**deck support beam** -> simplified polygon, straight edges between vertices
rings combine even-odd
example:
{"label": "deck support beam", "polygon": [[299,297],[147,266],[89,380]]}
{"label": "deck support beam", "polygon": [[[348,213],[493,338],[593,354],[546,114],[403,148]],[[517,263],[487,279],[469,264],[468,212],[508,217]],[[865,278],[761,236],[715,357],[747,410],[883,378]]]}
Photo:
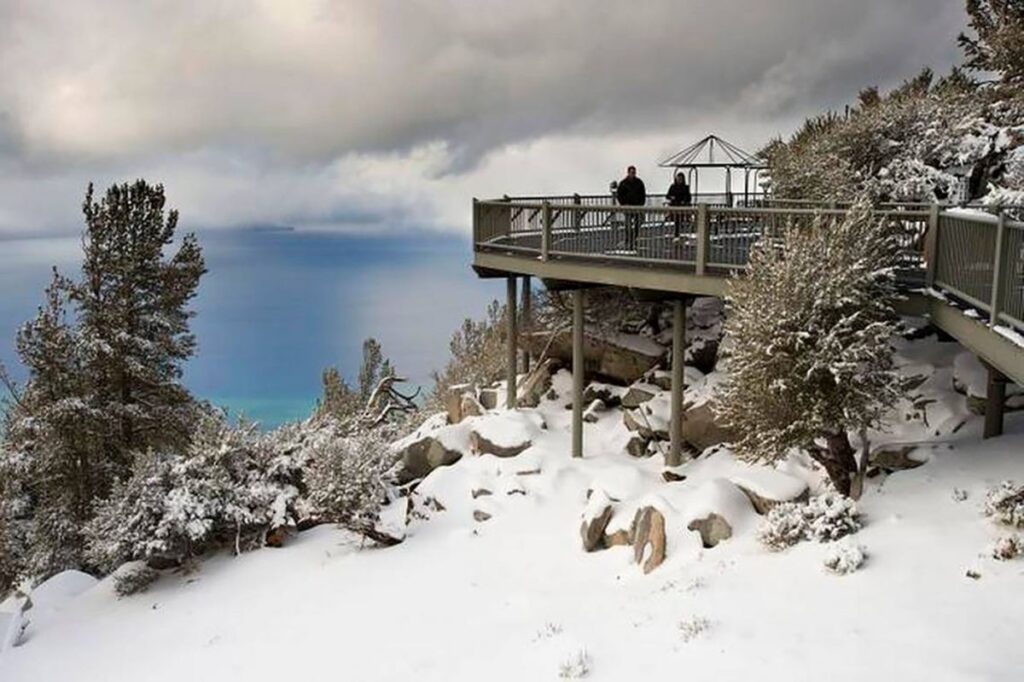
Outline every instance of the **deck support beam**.
{"label": "deck support beam", "polygon": [[671,354],[671,365],[672,369],[671,384],[670,429],[670,448],[664,464],[669,467],[675,467],[682,464],[682,438],[684,387],[686,306],[685,300],[678,298],[673,301],[673,338]]}
{"label": "deck support beam", "polygon": [[[520,325],[525,333],[531,332],[532,316],[532,292],[531,277],[528,275],[523,278],[521,322]],[[531,356],[528,343],[525,346],[522,350],[522,370],[525,374],[529,374],[531,367]]]}
{"label": "deck support beam", "polygon": [[572,363],[573,392],[572,397],[572,457],[583,457],[583,402],[585,365],[584,354],[584,299],[585,293],[583,289],[575,289],[573,293]]}
{"label": "deck support beam", "polygon": [[1002,435],[1005,409],[1005,400],[1007,377],[993,367],[989,366],[987,388],[984,424],[983,438],[990,438]]}
{"label": "deck support beam", "polygon": [[506,375],[507,382],[506,405],[507,409],[511,410],[516,407],[517,397],[517,365],[518,361],[517,344],[517,277],[511,276],[506,279],[507,285],[507,328],[506,332],[507,340],[507,362]]}

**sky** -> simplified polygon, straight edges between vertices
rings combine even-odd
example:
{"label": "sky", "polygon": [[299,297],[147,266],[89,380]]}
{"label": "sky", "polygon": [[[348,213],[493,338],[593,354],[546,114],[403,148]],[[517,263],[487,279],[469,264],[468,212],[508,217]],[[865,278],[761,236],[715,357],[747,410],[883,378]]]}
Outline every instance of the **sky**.
{"label": "sky", "polygon": [[959,59],[954,37],[966,24],[962,3],[955,0],[723,0],[569,1],[551,0],[161,1],[140,0],[0,0],[0,239],[77,234],[81,200],[87,181],[103,185],[140,176],[164,183],[185,227],[209,229],[282,224],[306,230],[401,236],[413,232],[468,233],[470,197],[601,190],[631,162],[647,177],[661,177],[655,162],[712,131],[753,152],[774,135],[790,133],[804,116],[850,102],[862,86],[893,85],[928,65],[942,72]]}
{"label": "sky", "polygon": [[[500,282],[477,280],[469,268],[472,197],[603,192],[632,163],[655,188],[670,177],[656,162],[712,132],[752,152],[775,136],[790,134],[806,116],[849,104],[865,85],[893,86],[928,65],[941,74],[960,59],[954,38],[967,22],[959,0],[646,0],[642,2],[542,0],[201,0],[0,0],[0,360],[22,378],[14,347],[15,330],[36,310],[52,264],[72,275],[80,259],[81,205],[87,182],[103,187],[141,177],[165,184],[169,205],[181,211],[180,231],[198,231],[209,268],[195,304],[199,352],[186,368],[186,383],[198,394],[275,424],[303,414],[319,391],[320,369],[331,364],[354,376],[362,338],[376,336],[402,372],[421,385],[444,364],[450,333],[465,316],[480,317],[488,300],[502,295]],[[700,190],[717,190],[721,178],[703,177]]]}

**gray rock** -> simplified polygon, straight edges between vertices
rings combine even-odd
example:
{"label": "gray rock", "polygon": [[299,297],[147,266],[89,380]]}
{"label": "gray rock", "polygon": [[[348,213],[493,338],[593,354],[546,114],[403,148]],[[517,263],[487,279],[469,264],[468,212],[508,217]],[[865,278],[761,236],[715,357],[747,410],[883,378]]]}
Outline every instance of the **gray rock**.
{"label": "gray rock", "polygon": [[684,415],[682,429],[683,440],[699,452],[709,447],[723,443],[730,442],[734,439],[734,433],[717,423],[709,402],[703,402],[687,410]]}
{"label": "gray rock", "polygon": [[491,514],[481,510],[473,510],[473,516],[474,520],[478,522],[484,522],[492,518]]}
{"label": "gray rock", "polygon": [[437,467],[449,465],[454,463],[461,459],[463,453],[446,448],[441,442],[429,435],[406,446],[401,454],[403,479],[410,480],[424,477]]}
{"label": "gray rock", "polygon": [[528,440],[523,442],[510,445],[501,445],[494,443],[475,431],[470,432],[470,443],[473,451],[479,454],[490,454],[499,457],[513,457],[519,454],[531,446],[532,442]]}
{"label": "gray rock", "polygon": [[653,391],[638,387],[632,386],[621,399],[621,405],[625,408],[630,409],[634,409],[656,397]]}
{"label": "gray rock", "polygon": [[481,405],[487,410],[492,410],[497,409],[499,402],[499,391],[495,388],[484,388],[479,391],[478,395],[478,399]]}
{"label": "gray rock", "polygon": [[605,547],[605,530],[613,515],[613,507],[608,504],[599,515],[590,519],[586,519],[581,523],[580,532],[585,552],[591,552],[596,551]]}
{"label": "gray rock", "polygon": [[621,394],[610,385],[601,383],[591,383],[584,389],[584,401],[590,403],[598,399],[610,408],[616,407],[621,404]]}
{"label": "gray rock", "polygon": [[689,522],[688,529],[692,531],[698,531],[701,536],[702,542],[705,548],[713,548],[720,542],[729,538],[732,536],[732,529],[725,518],[716,513],[711,513],[706,517]]}
{"label": "gray rock", "polygon": [[[636,381],[657,364],[665,354],[665,349],[650,343],[628,343],[628,337],[607,338],[593,333],[586,333],[584,340],[584,359],[587,371],[628,385]],[[572,356],[571,332],[567,330],[555,335],[547,351],[548,357],[556,359],[566,366],[571,366]],[[550,337],[549,331],[525,335],[524,346],[536,355],[541,355]]]}
{"label": "gray rock", "polygon": [[649,448],[649,440],[645,439],[642,436],[636,435],[631,437],[626,446],[626,450],[629,455],[639,458],[648,456],[651,454]]}
{"label": "gray rock", "polygon": [[461,413],[463,419],[474,416],[482,416],[486,411],[483,405],[470,393],[465,393],[461,399]]}

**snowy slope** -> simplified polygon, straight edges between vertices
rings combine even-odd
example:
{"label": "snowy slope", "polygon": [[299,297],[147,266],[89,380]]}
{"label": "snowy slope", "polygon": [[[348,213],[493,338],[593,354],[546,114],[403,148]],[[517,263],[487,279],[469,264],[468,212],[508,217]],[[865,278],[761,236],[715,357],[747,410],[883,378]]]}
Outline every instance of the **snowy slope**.
{"label": "snowy slope", "polygon": [[[928,460],[921,468],[872,478],[861,502],[866,527],[840,542],[864,546],[868,561],[857,573],[837,577],[822,568],[829,545],[805,542],[783,552],[768,552],[754,537],[761,519],[750,509],[733,509],[736,534],[710,550],[684,524],[704,506],[721,504],[711,491],[728,488],[730,479],[771,487],[772,476],[719,450],[681,467],[685,482],[664,483],[659,458],[633,459],[622,450],[629,436],[616,409],[586,427],[587,458],[572,461],[565,400],[545,401],[536,411],[548,428],[531,432],[535,446],[515,458],[470,457],[430,475],[417,490],[415,519],[404,544],[388,549],[364,549],[353,536],[325,526],[300,534],[284,548],[210,558],[192,575],[166,575],[146,593],[117,600],[107,579],[63,606],[58,616],[30,626],[25,643],[0,657],[0,681],[13,682],[140,680],[262,680],[307,679],[438,681],[555,680],[586,667],[591,680],[1024,680],[1024,558],[999,563],[988,556],[992,541],[1005,534],[980,512],[986,490],[1005,479],[1024,481],[1024,414],[1010,415],[1006,437],[982,443],[979,422],[951,386],[957,346],[925,340],[901,348],[905,371],[928,377],[893,419],[900,426],[874,440],[934,442],[917,453]],[[633,562],[631,548],[616,547],[589,554],[582,551],[578,526],[591,488],[622,501],[612,525],[626,523],[636,505],[653,504],[667,513],[668,560],[647,576]],[[818,487],[821,479],[797,458],[782,468]],[[568,376],[555,376],[555,387],[564,397]],[[916,410],[926,412],[927,422],[903,416]]]}

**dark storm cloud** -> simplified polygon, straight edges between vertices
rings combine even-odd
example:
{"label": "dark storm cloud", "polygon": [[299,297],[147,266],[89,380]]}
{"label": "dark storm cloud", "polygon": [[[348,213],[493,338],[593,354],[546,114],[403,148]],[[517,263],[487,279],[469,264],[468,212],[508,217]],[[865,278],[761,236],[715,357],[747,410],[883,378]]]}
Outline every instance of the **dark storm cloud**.
{"label": "dark storm cloud", "polygon": [[[928,0],[835,0],[763,2],[758,0],[614,2],[379,0],[352,2],[241,1],[181,3],[123,0],[92,3],[0,0],[0,177],[72,185],[84,178],[157,168],[187,176],[196,159],[218,157],[223,167],[240,158],[240,178],[287,183],[288,167],[305,177],[360,154],[356,167],[365,169],[367,156],[394,159],[431,143],[445,149],[443,163],[425,163],[432,173],[474,173],[481,158],[508,145],[567,135],[622,139],[656,131],[711,128],[726,120],[735,128],[784,131],[804,115],[850,101],[862,85],[890,85],[929,64],[942,71],[957,59],[954,37],[965,22],[960,2]],[[33,202],[0,189],[0,198],[19,206]],[[328,215],[337,207],[323,206],[313,213]]]}

